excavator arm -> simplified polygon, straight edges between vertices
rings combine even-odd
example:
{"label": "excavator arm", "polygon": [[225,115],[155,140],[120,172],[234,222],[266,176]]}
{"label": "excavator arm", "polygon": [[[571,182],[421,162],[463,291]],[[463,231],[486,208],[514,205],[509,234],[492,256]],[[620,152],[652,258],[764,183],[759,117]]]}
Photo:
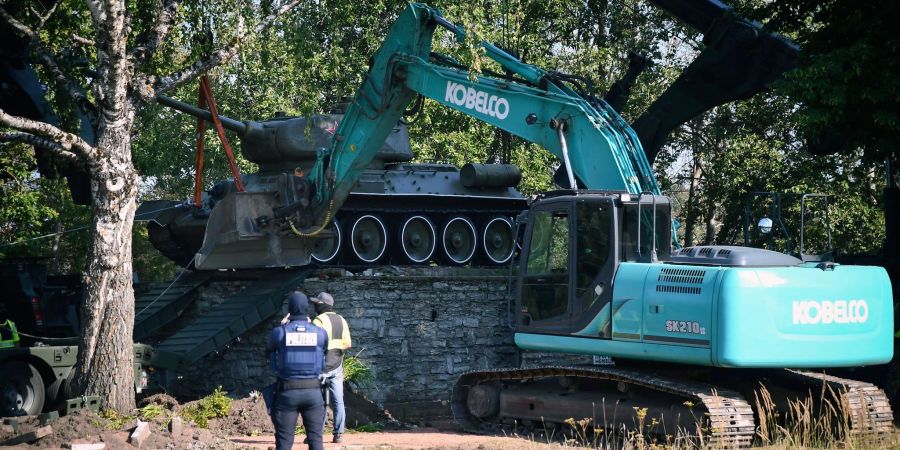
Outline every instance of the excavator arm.
{"label": "excavator arm", "polygon": [[397,19],[380,49],[372,60],[370,69],[334,137],[332,148],[324,153],[312,170],[309,179],[315,188],[310,210],[324,221],[343,203],[353,186],[408,106],[419,94],[502,129],[543,147],[558,157],[566,169],[571,187],[623,191],[636,194],[647,192],[658,194],[659,188],[636,134],[614,109],[601,100],[585,98],[568,86],[558,75],[524,63],[488,42],[481,42],[486,55],[517,76],[521,81],[480,76],[471,77],[469,71],[459,67],[431,62],[432,39],[437,25],[450,30],[458,40],[466,39],[465,31],[443,18],[438,10],[422,4],[410,4]]}

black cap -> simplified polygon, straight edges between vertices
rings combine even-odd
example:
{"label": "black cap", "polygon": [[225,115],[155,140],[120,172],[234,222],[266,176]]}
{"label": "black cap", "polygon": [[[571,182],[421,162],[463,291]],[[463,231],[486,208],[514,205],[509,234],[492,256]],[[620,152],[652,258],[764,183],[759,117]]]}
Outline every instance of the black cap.
{"label": "black cap", "polygon": [[308,316],[308,307],[309,301],[307,297],[303,292],[296,292],[291,293],[288,300],[288,307],[291,321],[305,318]]}

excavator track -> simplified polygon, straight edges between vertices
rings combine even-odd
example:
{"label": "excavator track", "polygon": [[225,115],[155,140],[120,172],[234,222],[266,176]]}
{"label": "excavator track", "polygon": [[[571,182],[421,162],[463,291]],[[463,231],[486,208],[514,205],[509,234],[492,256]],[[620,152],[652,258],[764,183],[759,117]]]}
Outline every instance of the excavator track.
{"label": "excavator track", "polygon": [[654,391],[663,392],[683,398],[685,402],[690,402],[697,412],[694,416],[705,423],[699,424],[706,434],[700,439],[705,445],[715,448],[750,448],[755,435],[755,422],[752,407],[739,392],[703,383],[660,376],[642,371],[610,366],[547,366],[539,367],[500,369],[470,372],[461,376],[454,387],[451,397],[451,410],[457,422],[470,432],[483,432],[485,423],[468,411],[469,393],[474,386],[489,383],[522,381],[549,378],[572,377],[581,379],[630,384]]}
{"label": "excavator track", "polygon": [[859,434],[870,433],[892,433],[894,428],[892,411],[889,400],[883,390],[871,383],[842,378],[822,373],[794,370],[785,370],[786,376],[801,381],[812,383],[824,384],[829,387],[831,391],[838,395],[843,394],[850,418],[850,432]]}

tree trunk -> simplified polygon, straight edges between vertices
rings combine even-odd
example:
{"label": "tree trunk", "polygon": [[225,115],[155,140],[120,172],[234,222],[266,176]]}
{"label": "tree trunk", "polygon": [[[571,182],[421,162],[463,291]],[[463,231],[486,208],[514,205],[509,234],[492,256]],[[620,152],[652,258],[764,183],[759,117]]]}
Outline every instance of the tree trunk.
{"label": "tree trunk", "polygon": [[687,203],[687,208],[686,225],[684,239],[684,246],[689,247],[693,246],[694,240],[694,236],[695,222],[697,221],[698,209],[696,195],[699,188],[699,181],[702,174],[701,166],[699,163],[696,150],[693,155],[693,167],[692,167],[689,193]]}
{"label": "tree trunk", "polygon": [[133,327],[135,311],[132,277],[132,228],[135,211],[138,182],[131,158],[130,131],[133,115],[123,114],[127,118],[101,124],[96,147],[99,158],[91,168],[93,228],[88,267],[85,277],[85,301],[81,309],[82,324],[73,390],[74,395],[100,395],[104,402],[104,406],[117,411],[129,413],[135,408],[133,360]]}
{"label": "tree trunk", "polygon": [[717,211],[717,206],[715,202],[710,201],[707,205],[706,218],[705,216],[706,227],[704,245],[715,245],[718,228]]}

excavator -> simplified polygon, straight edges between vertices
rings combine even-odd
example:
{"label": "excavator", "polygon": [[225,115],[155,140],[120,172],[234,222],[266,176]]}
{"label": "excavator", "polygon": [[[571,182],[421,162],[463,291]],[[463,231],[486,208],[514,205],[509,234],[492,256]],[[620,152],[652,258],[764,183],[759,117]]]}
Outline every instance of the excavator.
{"label": "excavator", "polygon": [[[775,387],[779,399],[827,388],[845,395],[854,432],[892,430],[892,412],[883,391],[870,384],[804,370],[882,364],[893,357],[893,319],[890,282],[883,268],[841,265],[825,260],[803,260],[768,250],[726,246],[677,247],[673,242],[672,201],[661,193],[639,135],[607,102],[584,90],[576,77],[527,64],[488,42],[482,42],[485,53],[508,74],[474,75],[451,58],[432,52],[432,39],[439,26],[458,40],[468,39],[465,30],[444,18],[438,9],[412,3],[398,16],[333,137],[330,148],[321,149],[311,170],[274,175],[275,195],[229,191],[218,201],[195,264],[198,269],[212,268],[219,255],[237,254],[249,242],[263,240],[290,265],[308,265],[317,241],[328,238],[327,228],[367,166],[417,95],[425,97],[546,148],[561,161],[561,189],[538,196],[516,221],[522,230],[515,296],[515,343],[521,350],[614,357],[616,365],[518,367],[477,371],[462,375],[451,393],[451,408],[456,419],[469,430],[506,422],[564,423],[568,418],[590,418],[600,426],[634,425],[638,407],[668,430],[693,428],[698,420],[708,441],[733,448],[750,446],[757,426],[749,400],[760,383]],[[661,136],[678,121],[659,125],[649,118],[646,135]]]}
{"label": "excavator", "polygon": [[743,448],[752,444],[757,426],[749,399],[762,382],[781,400],[826,388],[844,394],[854,432],[892,430],[892,412],[883,391],[872,385],[803,369],[876,365],[893,359],[893,310],[890,281],[884,268],[842,265],[825,259],[799,258],[769,250],[717,245],[679,248],[673,242],[672,201],[662,194],[636,133],[607,102],[582,89],[576,77],[527,64],[487,41],[481,43],[486,56],[496,62],[507,75],[475,75],[450,58],[432,52],[432,39],[439,26],[461,42],[469,38],[464,29],[445,19],[437,8],[410,3],[394,22],[336,132],[331,147],[320,150],[315,164],[309,172],[281,174],[278,194],[263,205],[240,197],[249,193],[232,192],[222,198],[210,217],[229,225],[205,236],[204,249],[211,256],[248,237],[292,235],[291,260],[302,265],[367,165],[413,101],[420,95],[483,121],[546,149],[560,159],[565,187],[536,197],[516,221],[523,229],[515,295],[515,344],[523,350],[613,357],[616,365],[518,367],[477,371],[462,375],[451,394],[453,415],[468,429],[509,421],[562,423],[571,418],[587,418],[606,426],[631,425],[641,410],[668,431],[698,427],[712,444]]}

